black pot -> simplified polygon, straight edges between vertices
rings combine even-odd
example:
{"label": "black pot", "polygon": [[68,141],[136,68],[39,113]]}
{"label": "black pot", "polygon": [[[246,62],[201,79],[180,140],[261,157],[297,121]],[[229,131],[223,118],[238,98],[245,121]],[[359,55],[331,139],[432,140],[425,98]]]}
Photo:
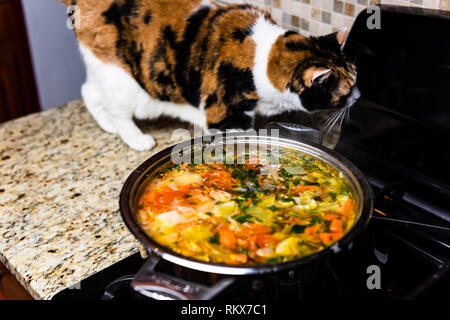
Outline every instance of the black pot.
{"label": "black pot", "polygon": [[[223,277],[211,287],[188,281],[154,271],[160,259],[188,268],[208,273],[238,277],[252,275],[274,274],[310,265],[330,255],[337,254],[351,245],[352,241],[367,225],[372,214],[373,206],[373,198],[372,191],[367,181],[359,169],[339,154],[318,144],[321,135],[315,130],[291,124],[275,123],[269,125],[268,129],[279,129],[281,138],[247,133],[239,133],[227,134],[227,140],[223,141],[221,135],[203,137],[170,147],[152,156],[131,173],[123,186],[120,197],[120,208],[123,220],[129,229],[146,248],[150,257],[134,279],[133,286],[135,290],[149,297],[160,299],[207,299],[211,298],[233,283],[234,277]],[[136,200],[147,181],[172,164],[171,156],[187,150],[192,151],[229,143],[238,144],[274,144],[295,149],[323,160],[343,173],[353,186],[358,200],[358,210],[357,217],[353,226],[345,236],[330,246],[314,254],[298,259],[276,264],[255,265],[247,266],[236,266],[199,261],[176,253],[160,245],[151,239],[138,224],[135,211]]]}

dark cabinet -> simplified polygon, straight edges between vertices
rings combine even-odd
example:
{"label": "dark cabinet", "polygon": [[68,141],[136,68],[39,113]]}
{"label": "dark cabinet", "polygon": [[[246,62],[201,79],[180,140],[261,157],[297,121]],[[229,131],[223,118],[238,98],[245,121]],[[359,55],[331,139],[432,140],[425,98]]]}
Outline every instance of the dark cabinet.
{"label": "dark cabinet", "polygon": [[26,31],[22,8],[20,0],[0,0],[0,122],[2,122],[28,114],[39,110],[39,104]]}

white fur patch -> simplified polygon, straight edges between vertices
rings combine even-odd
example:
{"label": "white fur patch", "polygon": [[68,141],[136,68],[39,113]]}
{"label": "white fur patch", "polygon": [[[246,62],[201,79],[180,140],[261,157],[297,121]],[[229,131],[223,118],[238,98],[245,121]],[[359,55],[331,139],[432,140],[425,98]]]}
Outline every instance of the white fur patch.
{"label": "white fur patch", "polygon": [[206,117],[202,108],[196,108],[188,104],[176,104],[169,102],[165,102],[154,99],[124,70],[116,65],[102,62],[86,47],[80,44],[80,50],[84,59],[87,71],[87,79],[82,88],[82,95],[87,107],[99,125],[107,132],[119,134],[125,143],[135,150],[148,150],[154,146],[155,142],[151,136],[143,133],[133,122],[133,116],[139,119],[154,119],[160,116],[165,115],[178,118],[204,128],[206,127]]}
{"label": "white fur patch", "polygon": [[[345,107],[350,107],[360,98],[361,94],[359,90],[355,85],[352,89],[351,95],[347,98],[346,105]],[[356,78],[355,76],[355,80],[356,82]]]}
{"label": "white fur patch", "polygon": [[267,72],[269,56],[271,48],[279,36],[285,33],[287,30],[272,24],[261,15],[253,27],[253,33],[252,37],[256,44],[255,58],[253,72],[254,79],[257,92],[261,99],[258,104],[256,112],[266,116],[272,116],[287,111],[306,110],[302,105],[299,96],[287,89],[283,92],[281,92],[273,86],[268,77]]}

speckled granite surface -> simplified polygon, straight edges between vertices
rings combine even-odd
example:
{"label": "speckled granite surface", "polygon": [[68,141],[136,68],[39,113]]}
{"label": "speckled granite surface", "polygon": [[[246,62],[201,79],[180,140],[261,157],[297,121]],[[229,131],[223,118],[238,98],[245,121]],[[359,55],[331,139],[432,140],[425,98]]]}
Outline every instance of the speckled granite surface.
{"label": "speckled granite surface", "polygon": [[144,131],[151,133],[158,144],[151,152],[135,152],[124,144],[119,137],[103,132],[87,111],[82,102],[76,100],[66,105],[5,123],[0,126],[0,259],[35,299],[49,299],[60,291],[138,251],[137,242],[122,222],[118,208],[118,198],[122,185],[129,173],[152,154],[172,144],[170,140],[172,130],[184,125],[177,122],[162,121],[144,126]]}

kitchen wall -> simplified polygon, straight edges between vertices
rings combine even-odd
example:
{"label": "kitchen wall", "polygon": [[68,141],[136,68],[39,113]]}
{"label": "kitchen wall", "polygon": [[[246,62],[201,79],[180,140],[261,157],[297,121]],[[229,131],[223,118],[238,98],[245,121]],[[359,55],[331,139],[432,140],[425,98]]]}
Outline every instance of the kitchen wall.
{"label": "kitchen wall", "polygon": [[67,14],[66,13],[66,7],[56,0],[22,0],[22,2],[33,63],[41,106],[44,109],[58,105],[80,97],[80,88],[85,76],[85,69],[79,53],[76,40],[73,31],[68,29],[66,25]]}
{"label": "kitchen wall", "polygon": [[273,18],[284,27],[297,30],[306,35],[314,35],[330,33],[344,27],[350,27],[358,13],[365,9],[368,5],[381,3],[446,10],[450,10],[450,0],[222,0],[222,2],[235,3],[252,3],[268,9],[272,14]]}

